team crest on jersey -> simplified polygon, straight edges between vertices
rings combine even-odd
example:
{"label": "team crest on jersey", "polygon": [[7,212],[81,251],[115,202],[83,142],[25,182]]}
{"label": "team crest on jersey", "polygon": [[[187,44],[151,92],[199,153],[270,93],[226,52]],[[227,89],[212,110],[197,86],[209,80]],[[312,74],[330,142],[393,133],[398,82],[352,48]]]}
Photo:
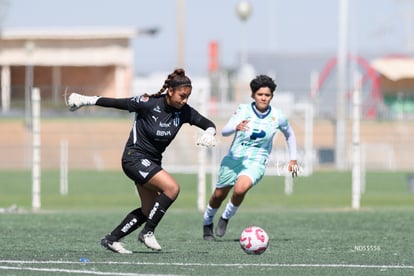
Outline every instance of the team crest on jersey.
{"label": "team crest on jersey", "polygon": [[141,102],[147,102],[149,99],[149,97],[147,96],[141,96],[139,100]]}
{"label": "team crest on jersey", "polygon": [[173,120],[173,124],[175,127],[179,126],[180,122],[180,117],[179,117],[181,112],[176,112],[175,111]]}
{"label": "team crest on jersey", "polygon": [[161,112],[160,106],[157,105],[153,110],[158,113],[162,113]]}

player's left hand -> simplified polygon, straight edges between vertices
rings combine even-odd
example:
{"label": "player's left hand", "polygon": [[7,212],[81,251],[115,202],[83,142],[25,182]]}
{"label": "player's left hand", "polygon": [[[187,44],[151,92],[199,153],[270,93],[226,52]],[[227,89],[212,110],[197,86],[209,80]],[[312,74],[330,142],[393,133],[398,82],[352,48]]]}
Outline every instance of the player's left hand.
{"label": "player's left hand", "polygon": [[217,144],[216,138],[215,137],[216,131],[213,127],[209,127],[211,128],[206,129],[200,137],[198,138],[196,143],[198,146],[213,147]]}
{"label": "player's left hand", "polygon": [[288,167],[288,171],[292,173],[292,178],[297,177],[299,170],[299,165],[298,165],[296,160],[291,160],[289,163]]}

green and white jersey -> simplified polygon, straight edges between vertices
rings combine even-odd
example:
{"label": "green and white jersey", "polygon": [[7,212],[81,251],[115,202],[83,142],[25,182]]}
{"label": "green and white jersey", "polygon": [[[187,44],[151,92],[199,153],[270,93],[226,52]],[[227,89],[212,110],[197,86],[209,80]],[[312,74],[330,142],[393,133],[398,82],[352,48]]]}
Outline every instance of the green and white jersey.
{"label": "green and white jersey", "polygon": [[[279,129],[284,135],[287,142],[291,160],[296,160],[296,141],[294,133],[288,122],[287,118],[283,112],[275,108],[269,107],[266,112],[260,113],[255,107],[254,102],[250,104],[240,104],[228,122],[224,127],[222,131],[222,136],[228,136],[235,133],[232,143],[227,156],[232,159],[250,163],[250,162],[262,164],[267,164],[268,159],[272,150],[273,142],[273,138]],[[235,131],[237,125],[244,120],[250,121],[247,125],[250,128],[246,131]]]}

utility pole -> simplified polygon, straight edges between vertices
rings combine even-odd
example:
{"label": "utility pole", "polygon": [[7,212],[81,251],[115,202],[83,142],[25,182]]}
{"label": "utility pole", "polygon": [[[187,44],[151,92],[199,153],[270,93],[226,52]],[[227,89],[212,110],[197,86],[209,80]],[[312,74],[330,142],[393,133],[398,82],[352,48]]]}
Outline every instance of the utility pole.
{"label": "utility pole", "polygon": [[0,0],[0,34],[1,36],[1,32],[3,21],[5,18],[6,17],[9,4],[9,0]]}
{"label": "utility pole", "polygon": [[177,28],[177,67],[181,68],[185,68],[185,0],[176,0],[176,4]]}

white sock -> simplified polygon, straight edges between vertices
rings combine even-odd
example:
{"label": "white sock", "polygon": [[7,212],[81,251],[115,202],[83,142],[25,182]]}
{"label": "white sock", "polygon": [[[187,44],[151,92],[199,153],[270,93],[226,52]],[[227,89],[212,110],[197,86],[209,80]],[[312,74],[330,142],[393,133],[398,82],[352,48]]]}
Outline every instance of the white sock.
{"label": "white sock", "polygon": [[208,204],[204,213],[204,225],[208,225],[212,223],[213,223],[213,221],[214,217],[218,210],[218,208],[213,208]]}
{"label": "white sock", "polygon": [[237,211],[239,207],[240,206],[235,206],[229,201],[222,215],[222,218],[227,220],[234,216]]}

